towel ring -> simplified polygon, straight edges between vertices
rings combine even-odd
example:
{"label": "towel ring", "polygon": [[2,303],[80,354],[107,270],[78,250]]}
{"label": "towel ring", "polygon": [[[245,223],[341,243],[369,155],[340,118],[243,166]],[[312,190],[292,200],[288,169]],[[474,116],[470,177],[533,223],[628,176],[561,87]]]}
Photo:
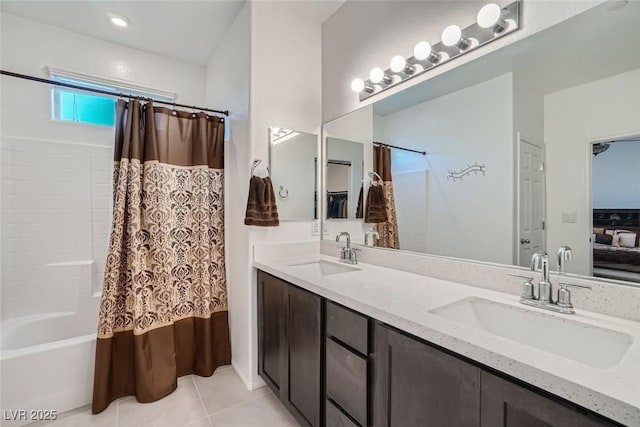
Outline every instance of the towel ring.
{"label": "towel ring", "polygon": [[[260,159],[254,159],[252,165],[250,173],[250,177],[253,177],[254,175],[255,169],[260,165],[261,161]],[[268,175],[269,177],[270,175],[270,167],[266,167],[266,168]]]}
{"label": "towel ring", "polygon": [[383,180],[380,175],[375,172],[369,172],[368,174],[370,178],[376,177],[378,181],[383,182]]}
{"label": "towel ring", "polygon": [[[278,194],[281,199],[285,199],[288,197],[289,193],[288,188],[287,190],[284,186],[280,185]],[[284,191],[284,196],[283,193],[283,189]]]}

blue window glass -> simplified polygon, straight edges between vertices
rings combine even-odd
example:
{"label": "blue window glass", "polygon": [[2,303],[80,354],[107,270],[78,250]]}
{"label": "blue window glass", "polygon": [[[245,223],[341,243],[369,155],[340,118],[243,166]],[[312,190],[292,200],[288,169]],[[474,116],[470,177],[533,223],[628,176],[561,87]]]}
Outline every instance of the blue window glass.
{"label": "blue window glass", "polygon": [[74,122],[104,126],[114,126],[115,122],[115,100],[111,98],[85,93],[79,93],[74,91],[61,88],[53,88],[53,118],[57,120]]}

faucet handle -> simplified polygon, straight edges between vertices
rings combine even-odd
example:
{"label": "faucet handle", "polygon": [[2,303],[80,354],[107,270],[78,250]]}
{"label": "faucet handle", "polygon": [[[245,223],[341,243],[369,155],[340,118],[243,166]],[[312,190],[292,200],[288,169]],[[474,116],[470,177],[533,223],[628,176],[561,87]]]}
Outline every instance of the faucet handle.
{"label": "faucet handle", "polygon": [[574,284],[563,282],[558,282],[561,287],[558,291],[557,305],[561,307],[569,308],[573,308],[573,305],[571,301],[571,291],[566,288],[568,287],[572,288],[585,289],[592,290],[592,287],[588,285],[582,285]]}
{"label": "faucet handle", "polygon": [[514,274],[508,274],[508,276],[526,279],[526,281],[522,285],[522,291],[521,298],[529,300],[535,299],[534,287],[535,287],[532,281],[533,277],[529,276]]}

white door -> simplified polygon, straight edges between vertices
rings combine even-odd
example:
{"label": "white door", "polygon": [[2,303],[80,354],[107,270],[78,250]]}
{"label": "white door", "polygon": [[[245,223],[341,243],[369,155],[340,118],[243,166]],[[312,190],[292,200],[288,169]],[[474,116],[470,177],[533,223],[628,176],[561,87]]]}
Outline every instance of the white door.
{"label": "white door", "polygon": [[519,163],[518,174],[519,197],[518,202],[518,218],[519,222],[517,239],[518,251],[518,265],[529,266],[532,254],[537,251],[542,250],[545,246],[545,230],[544,151],[543,147],[528,141],[518,134]]}

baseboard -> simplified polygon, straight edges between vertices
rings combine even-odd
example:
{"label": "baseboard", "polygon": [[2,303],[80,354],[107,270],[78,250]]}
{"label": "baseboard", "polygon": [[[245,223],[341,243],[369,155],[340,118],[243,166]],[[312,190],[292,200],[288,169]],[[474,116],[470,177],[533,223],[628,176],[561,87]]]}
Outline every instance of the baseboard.
{"label": "baseboard", "polygon": [[247,389],[251,390],[255,390],[262,387],[266,385],[266,384],[262,379],[258,377],[257,381],[250,381],[234,360],[232,360],[231,364],[233,368],[247,388]]}

